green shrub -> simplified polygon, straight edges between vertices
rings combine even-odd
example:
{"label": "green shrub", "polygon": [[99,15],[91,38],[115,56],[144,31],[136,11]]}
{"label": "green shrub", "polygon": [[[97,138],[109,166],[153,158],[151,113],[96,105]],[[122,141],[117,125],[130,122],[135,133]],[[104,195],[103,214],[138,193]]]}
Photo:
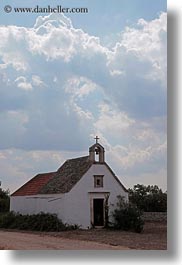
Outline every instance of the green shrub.
{"label": "green shrub", "polygon": [[144,222],[141,216],[141,212],[137,207],[125,202],[121,196],[118,196],[117,208],[114,210],[113,215],[114,222],[113,225],[115,229],[126,230],[132,230],[139,233],[142,232],[143,228]]}
{"label": "green shrub", "polygon": [[18,229],[22,230],[43,231],[61,231],[77,229],[79,227],[76,225],[69,225],[65,224],[59,219],[58,218],[56,214],[52,214],[44,213],[42,212],[38,214],[28,215],[23,215],[18,213],[10,212],[6,214],[5,214],[0,217],[0,228]]}

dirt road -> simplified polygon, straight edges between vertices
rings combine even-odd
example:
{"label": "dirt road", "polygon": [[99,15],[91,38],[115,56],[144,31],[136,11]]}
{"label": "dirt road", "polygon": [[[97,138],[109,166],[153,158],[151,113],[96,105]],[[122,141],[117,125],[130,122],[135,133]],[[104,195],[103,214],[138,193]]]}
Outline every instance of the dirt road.
{"label": "dirt road", "polygon": [[19,232],[0,231],[0,249],[19,250],[42,250],[46,249],[59,250],[124,250],[128,249],[128,248],[120,246],[113,246],[96,242],[78,240],[74,239],[70,239],[40,234],[23,233]]}

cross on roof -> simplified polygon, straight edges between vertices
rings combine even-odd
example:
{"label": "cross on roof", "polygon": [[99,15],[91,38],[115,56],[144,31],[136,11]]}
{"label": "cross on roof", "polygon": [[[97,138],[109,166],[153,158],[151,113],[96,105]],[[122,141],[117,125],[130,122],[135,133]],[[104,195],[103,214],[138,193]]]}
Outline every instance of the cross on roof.
{"label": "cross on roof", "polygon": [[94,139],[96,140],[96,142],[97,144],[99,139],[100,139],[97,135]]}

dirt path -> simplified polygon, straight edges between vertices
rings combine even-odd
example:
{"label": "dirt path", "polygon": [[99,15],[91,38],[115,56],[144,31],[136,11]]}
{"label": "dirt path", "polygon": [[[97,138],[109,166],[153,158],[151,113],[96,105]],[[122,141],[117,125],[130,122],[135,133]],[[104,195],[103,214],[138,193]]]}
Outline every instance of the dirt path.
{"label": "dirt path", "polygon": [[78,240],[74,239],[70,239],[46,235],[34,234],[27,233],[15,232],[0,231],[0,249],[19,250],[42,250],[46,249],[59,250],[124,250],[128,249],[128,248],[120,246],[113,246],[96,242]]}

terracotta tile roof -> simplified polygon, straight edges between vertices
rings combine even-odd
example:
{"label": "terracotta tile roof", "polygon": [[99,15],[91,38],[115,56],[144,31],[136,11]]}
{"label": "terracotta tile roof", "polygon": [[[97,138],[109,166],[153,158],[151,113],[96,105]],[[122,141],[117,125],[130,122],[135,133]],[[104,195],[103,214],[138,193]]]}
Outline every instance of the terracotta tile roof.
{"label": "terracotta tile roof", "polygon": [[[11,195],[12,196],[23,196],[41,194],[51,194],[66,193],[70,191],[82,177],[88,170],[92,165],[94,163],[98,163],[96,162],[92,162],[89,160],[89,156],[83,156],[85,157],[81,157],[73,159],[68,160],[55,172],[45,173],[36,175],[36,176],[25,184]],[[112,174],[117,181],[122,187],[126,192],[127,190],[116,176],[109,166],[104,162],[103,164],[107,166],[108,169]]]}
{"label": "terracotta tile roof", "polygon": [[82,177],[88,170],[91,166],[93,163],[89,160],[89,156],[84,156],[86,157],[81,157],[73,159],[67,160],[58,170],[55,174],[53,178],[44,186],[42,188],[40,192],[42,194],[47,194],[64,193],[69,192]]}
{"label": "terracotta tile roof", "polygon": [[44,173],[36,175],[36,176],[26,183],[11,195],[12,196],[21,196],[34,195],[39,194],[39,192],[43,186],[47,184],[50,179],[52,179],[55,174],[55,172],[51,172],[49,173]]}

